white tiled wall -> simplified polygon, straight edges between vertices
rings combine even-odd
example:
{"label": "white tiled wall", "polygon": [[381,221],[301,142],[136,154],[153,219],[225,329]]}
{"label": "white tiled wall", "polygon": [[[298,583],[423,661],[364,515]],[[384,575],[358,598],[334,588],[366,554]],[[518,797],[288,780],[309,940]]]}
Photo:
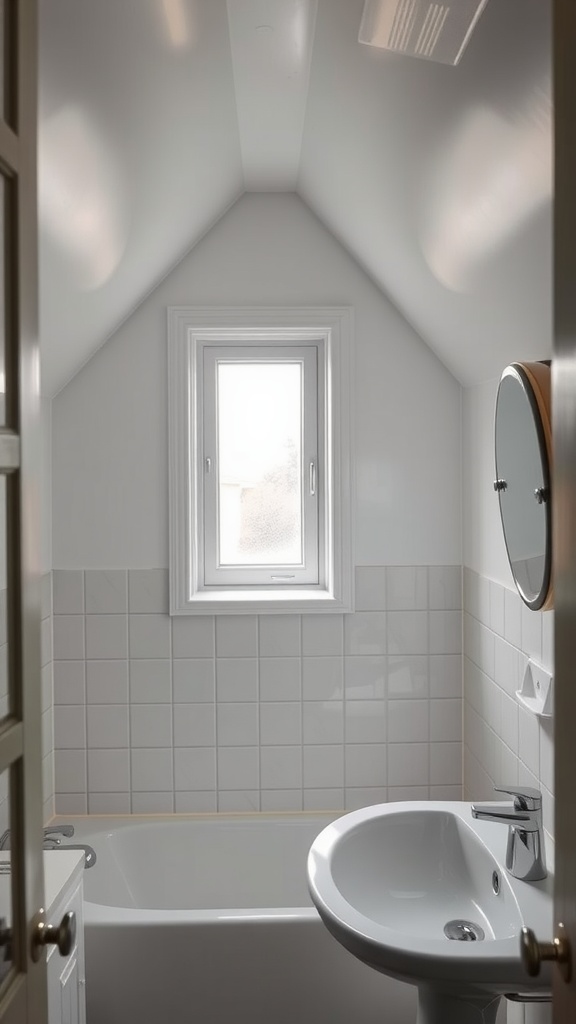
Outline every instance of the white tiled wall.
{"label": "white tiled wall", "polygon": [[52,575],[48,572],[43,575],[41,583],[41,667],[42,707],[42,736],[44,821],[48,821],[54,814],[54,730],[53,707],[53,654]]}
{"label": "white tiled wall", "polygon": [[54,736],[57,813],[341,809],[386,799],[459,798],[461,793],[461,567],[368,567],[356,569],[356,611],[354,615],[169,617],[166,570],[54,570]]}
{"label": "white tiled wall", "polygon": [[542,789],[544,824],[551,840],[554,833],[553,816],[554,812],[553,741],[552,721],[537,718],[522,708],[515,699],[515,691],[519,689],[528,656],[553,671],[553,612],[534,612],[527,608],[516,593],[466,568],[464,574],[464,796],[471,799],[499,799],[493,793],[493,785],[525,784]]}

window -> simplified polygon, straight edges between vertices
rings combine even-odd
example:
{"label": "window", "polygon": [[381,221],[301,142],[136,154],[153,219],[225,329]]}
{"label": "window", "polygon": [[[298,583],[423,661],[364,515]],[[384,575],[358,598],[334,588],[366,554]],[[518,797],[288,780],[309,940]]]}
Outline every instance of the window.
{"label": "window", "polygon": [[352,598],[350,428],[351,348],[351,311],[347,309],[216,309],[171,307],[168,314],[170,427],[170,566],[171,612],[350,610]]}

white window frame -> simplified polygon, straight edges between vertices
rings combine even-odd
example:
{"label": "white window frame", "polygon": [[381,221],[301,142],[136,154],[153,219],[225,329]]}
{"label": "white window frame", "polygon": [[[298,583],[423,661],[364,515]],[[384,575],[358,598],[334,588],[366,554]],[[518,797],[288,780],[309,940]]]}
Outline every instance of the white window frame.
{"label": "white window frame", "polygon": [[[169,468],[170,578],[170,610],[173,615],[190,614],[288,612],[347,612],[353,609],[353,538],[352,407],[353,381],[352,336],[353,316],[351,307],[304,308],[278,307],[178,307],[168,307]],[[202,434],[203,410],[202,352],[215,346],[241,352],[248,345],[254,349],[317,346],[319,352],[318,379],[323,432],[317,460],[318,504],[318,540],[320,575],[318,583],[211,585],[204,582],[204,485],[205,463]]]}

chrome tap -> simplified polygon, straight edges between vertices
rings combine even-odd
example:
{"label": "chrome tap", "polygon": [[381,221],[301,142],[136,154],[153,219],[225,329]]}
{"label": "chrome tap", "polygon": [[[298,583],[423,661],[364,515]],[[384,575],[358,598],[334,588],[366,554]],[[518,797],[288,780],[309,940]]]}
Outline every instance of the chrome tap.
{"label": "chrome tap", "polygon": [[472,815],[475,819],[509,824],[506,856],[506,868],[514,877],[526,881],[541,880],[547,876],[542,821],[542,796],[540,791],[533,787],[494,787],[496,792],[508,794],[514,798],[513,804],[487,805],[473,804],[471,808]]}
{"label": "chrome tap", "polygon": [[[58,825],[43,828],[43,848],[48,849],[61,845],[61,840],[58,836],[70,838],[74,835],[74,825]],[[10,841],[11,831],[9,828],[4,831],[0,837],[0,851],[10,849]]]}
{"label": "chrome tap", "polygon": [[45,827],[43,830],[44,846],[46,848],[51,848],[51,845],[47,847],[46,843],[57,845],[61,845],[61,839],[56,838],[59,836],[67,838],[71,838],[74,834],[74,825],[58,825]]}

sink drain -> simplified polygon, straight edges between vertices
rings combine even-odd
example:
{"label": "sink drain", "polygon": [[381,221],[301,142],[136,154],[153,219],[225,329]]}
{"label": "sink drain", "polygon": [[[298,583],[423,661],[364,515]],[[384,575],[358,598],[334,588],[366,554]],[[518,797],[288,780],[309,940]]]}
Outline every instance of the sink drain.
{"label": "sink drain", "polygon": [[444,927],[444,933],[448,939],[462,941],[476,941],[483,940],[485,936],[483,929],[478,925],[473,922],[461,919],[456,919],[448,922]]}

